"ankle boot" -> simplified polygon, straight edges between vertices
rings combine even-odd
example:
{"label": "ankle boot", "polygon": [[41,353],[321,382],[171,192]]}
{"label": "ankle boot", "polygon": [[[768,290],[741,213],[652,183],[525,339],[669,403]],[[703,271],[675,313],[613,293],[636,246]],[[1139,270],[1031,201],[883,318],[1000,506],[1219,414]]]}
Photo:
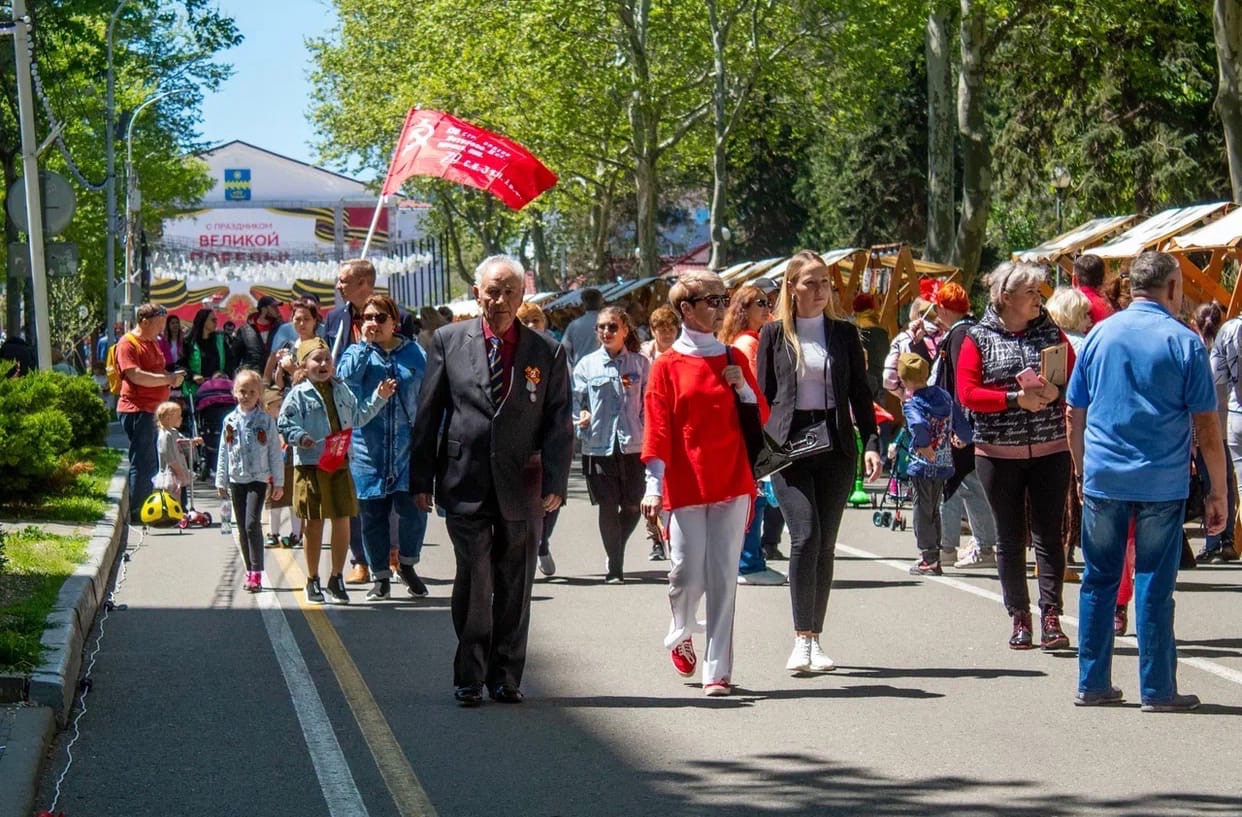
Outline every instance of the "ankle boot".
{"label": "ankle boot", "polygon": [[1063,631],[1060,624],[1058,611],[1050,607],[1041,615],[1041,648],[1046,651],[1065,649],[1071,645],[1068,637]]}
{"label": "ankle boot", "polygon": [[1016,650],[1027,650],[1033,647],[1031,615],[1029,611],[1020,611],[1012,614],[1013,630],[1008,643],[1010,648]]}

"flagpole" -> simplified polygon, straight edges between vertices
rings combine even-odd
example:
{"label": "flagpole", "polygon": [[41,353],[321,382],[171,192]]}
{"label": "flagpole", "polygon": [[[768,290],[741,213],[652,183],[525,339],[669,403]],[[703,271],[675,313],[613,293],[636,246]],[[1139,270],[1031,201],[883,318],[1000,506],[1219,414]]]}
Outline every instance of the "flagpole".
{"label": "flagpole", "polygon": [[377,204],[373,214],[363,247],[362,248],[360,258],[365,259],[367,255],[374,233],[376,229],[380,213],[385,201],[386,196],[381,194],[377,201]]}
{"label": "flagpole", "polygon": [[[385,178],[384,184],[371,220],[367,235],[361,253],[361,258],[365,259],[375,232],[381,210],[387,197],[388,183],[392,173],[392,166],[401,141],[400,135],[398,141],[394,147]],[[402,136],[409,124],[410,119],[420,107],[416,106],[407,113],[401,132]]]}

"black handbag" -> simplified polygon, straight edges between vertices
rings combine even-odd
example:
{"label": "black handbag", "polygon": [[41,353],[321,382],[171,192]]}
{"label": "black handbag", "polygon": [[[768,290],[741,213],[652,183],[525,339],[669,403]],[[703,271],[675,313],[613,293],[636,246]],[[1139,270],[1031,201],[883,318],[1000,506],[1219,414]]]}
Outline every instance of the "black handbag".
{"label": "black handbag", "polygon": [[1201,452],[1197,448],[1192,459],[1188,495],[1185,505],[1184,518],[1185,522],[1201,520],[1206,524],[1205,512],[1206,498],[1210,488],[1208,484],[1206,464]]}

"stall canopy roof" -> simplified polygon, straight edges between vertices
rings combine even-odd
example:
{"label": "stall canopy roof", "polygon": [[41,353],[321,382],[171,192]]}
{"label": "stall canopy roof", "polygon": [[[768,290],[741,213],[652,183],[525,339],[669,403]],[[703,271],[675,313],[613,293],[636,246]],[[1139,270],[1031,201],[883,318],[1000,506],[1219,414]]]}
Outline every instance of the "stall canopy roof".
{"label": "stall canopy roof", "polygon": [[1237,209],[1217,220],[1194,231],[1173,237],[1170,242],[1169,249],[1194,250],[1206,250],[1237,247],[1242,241],[1242,209]]}
{"label": "stall canopy roof", "polygon": [[609,284],[597,284],[569,291],[544,304],[542,308],[546,312],[567,308],[581,306],[581,297],[582,289],[589,288],[595,288],[600,292],[606,304],[617,297],[617,293],[623,290],[627,292],[632,290],[626,288],[641,282],[637,281],[622,281]]}
{"label": "stall canopy roof", "polygon": [[1015,251],[1012,257],[1018,261],[1033,263],[1050,263],[1060,257],[1086,247],[1117,230],[1128,225],[1140,217],[1134,215],[1095,218],[1032,249]]}
{"label": "stall canopy roof", "polygon": [[[743,262],[732,266],[722,272],[721,277],[727,287],[735,287],[760,278],[775,280],[783,275],[792,257],[779,257],[756,262]],[[853,247],[820,253],[830,267],[858,251]]]}
{"label": "stall canopy roof", "polygon": [[1230,205],[1227,201],[1165,210],[1136,225],[1109,243],[1090,249],[1090,253],[1106,259],[1125,259],[1135,257],[1146,249],[1178,234],[1195,224],[1224,210]]}
{"label": "stall canopy roof", "polygon": [[744,265],[736,265],[726,270],[720,276],[727,287],[735,287],[750,279],[758,276],[769,270],[784,259],[783,257],[775,257],[756,262],[751,262]]}

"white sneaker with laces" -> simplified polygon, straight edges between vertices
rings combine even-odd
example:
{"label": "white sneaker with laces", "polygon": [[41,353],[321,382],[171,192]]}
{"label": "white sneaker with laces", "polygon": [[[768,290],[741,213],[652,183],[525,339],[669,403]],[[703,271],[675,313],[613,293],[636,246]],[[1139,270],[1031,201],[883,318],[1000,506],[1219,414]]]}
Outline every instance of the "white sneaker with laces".
{"label": "white sneaker with laces", "polygon": [[969,568],[980,567],[981,551],[976,542],[972,539],[969,546],[962,552],[960,557],[954,563],[954,568]]}
{"label": "white sneaker with laces", "polygon": [[542,554],[538,556],[538,566],[539,572],[545,576],[553,576],[556,571],[556,564],[550,552],[547,554]]}
{"label": "white sneaker with laces", "polygon": [[829,672],[835,670],[836,666],[834,661],[822,651],[818,637],[812,637],[810,640],[810,670],[818,672]]}
{"label": "white sneaker with laces", "polygon": [[787,577],[784,574],[770,568],[765,568],[765,570],[747,574],[739,574],[737,578],[737,583],[744,585],[769,586],[775,586],[784,585]]}
{"label": "white sneaker with laces", "polygon": [[793,672],[806,672],[812,670],[812,646],[813,640],[810,636],[797,635],[794,642],[794,646],[786,665],[787,670]]}

